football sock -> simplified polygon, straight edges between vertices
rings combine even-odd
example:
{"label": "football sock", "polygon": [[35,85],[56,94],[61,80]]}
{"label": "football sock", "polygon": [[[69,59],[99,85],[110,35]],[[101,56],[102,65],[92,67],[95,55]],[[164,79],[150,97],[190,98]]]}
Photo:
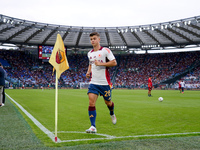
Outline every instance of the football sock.
{"label": "football sock", "polygon": [[113,115],[114,113],[114,104],[113,101],[111,106],[107,106],[110,111],[110,115]]}
{"label": "football sock", "polygon": [[91,124],[91,126],[92,126],[96,127],[95,123],[96,119],[96,110],[95,106],[89,106],[88,109],[89,116]]}

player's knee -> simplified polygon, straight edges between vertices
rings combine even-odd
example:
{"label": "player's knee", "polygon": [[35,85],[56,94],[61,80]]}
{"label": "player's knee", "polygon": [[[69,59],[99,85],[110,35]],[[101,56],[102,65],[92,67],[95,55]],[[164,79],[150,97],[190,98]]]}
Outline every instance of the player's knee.
{"label": "player's knee", "polygon": [[107,106],[111,106],[112,105],[112,101],[106,101],[105,99],[105,103]]}
{"label": "player's knee", "polygon": [[96,101],[98,97],[98,95],[91,93],[88,94],[89,98],[89,106],[95,106]]}
{"label": "player's knee", "polygon": [[89,99],[89,106],[95,106],[95,100],[91,99]]}

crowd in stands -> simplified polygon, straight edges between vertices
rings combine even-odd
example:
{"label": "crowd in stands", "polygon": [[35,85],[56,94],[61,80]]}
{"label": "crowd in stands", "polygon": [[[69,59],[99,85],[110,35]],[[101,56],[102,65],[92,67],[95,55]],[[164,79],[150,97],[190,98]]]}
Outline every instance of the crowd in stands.
{"label": "crowd in stands", "polygon": [[187,74],[183,79],[185,81],[186,87],[187,88],[200,88],[200,66],[199,66],[195,68],[195,70]]}
{"label": "crowd in stands", "polygon": [[190,52],[186,53],[173,53],[159,54],[137,55],[129,55],[121,56],[119,67],[115,82],[115,86],[120,87],[143,87],[147,86],[147,82],[149,75],[152,75],[152,79],[154,84],[158,84],[170,78],[172,78],[182,73],[191,67],[196,61],[200,59],[199,56],[200,52]]}
{"label": "crowd in stands", "polygon": [[[152,75],[153,84],[158,84],[170,78],[176,77],[188,69],[192,70],[185,76],[186,84],[192,84],[200,82],[200,65],[199,67],[200,59],[200,52],[185,52],[183,53],[177,53],[147,54],[139,55],[135,54],[119,55],[115,55],[118,65],[115,67],[109,68],[110,75],[115,88],[143,88],[147,86],[147,82],[149,75]],[[31,55],[27,54],[23,51],[9,50],[0,50],[0,60],[7,61],[9,65],[5,68],[10,84],[15,84],[19,86],[25,85],[30,87],[34,86],[39,87],[41,86],[46,87],[50,84],[53,85],[55,84],[55,76],[52,76],[52,72],[53,68],[48,62],[42,62],[41,60],[32,58]],[[68,58],[70,69],[64,72],[59,80],[59,86],[72,87],[78,87],[81,82],[89,83],[89,79],[85,77],[88,67],[88,59],[86,54],[72,54]]]}

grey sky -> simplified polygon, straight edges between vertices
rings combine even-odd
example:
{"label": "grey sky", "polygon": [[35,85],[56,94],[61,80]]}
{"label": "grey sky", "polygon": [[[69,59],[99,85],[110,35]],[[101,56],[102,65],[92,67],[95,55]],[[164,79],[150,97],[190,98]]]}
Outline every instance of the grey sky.
{"label": "grey sky", "polygon": [[12,17],[45,23],[54,24],[76,26],[103,27],[130,26],[150,24],[170,21],[192,17],[200,15],[200,0],[140,0],[125,0],[121,1],[117,0],[101,0],[97,1],[91,0],[33,0],[0,0],[0,14],[6,15]]}

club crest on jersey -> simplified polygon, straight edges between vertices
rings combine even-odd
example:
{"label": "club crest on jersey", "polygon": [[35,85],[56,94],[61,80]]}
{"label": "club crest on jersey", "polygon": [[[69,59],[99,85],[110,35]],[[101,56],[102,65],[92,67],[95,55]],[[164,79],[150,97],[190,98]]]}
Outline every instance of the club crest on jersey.
{"label": "club crest on jersey", "polygon": [[98,54],[98,57],[101,57],[101,54]]}
{"label": "club crest on jersey", "polygon": [[62,63],[65,59],[64,54],[65,56],[65,53],[59,49],[58,50],[56,54],[56,61],[58,64]]}

